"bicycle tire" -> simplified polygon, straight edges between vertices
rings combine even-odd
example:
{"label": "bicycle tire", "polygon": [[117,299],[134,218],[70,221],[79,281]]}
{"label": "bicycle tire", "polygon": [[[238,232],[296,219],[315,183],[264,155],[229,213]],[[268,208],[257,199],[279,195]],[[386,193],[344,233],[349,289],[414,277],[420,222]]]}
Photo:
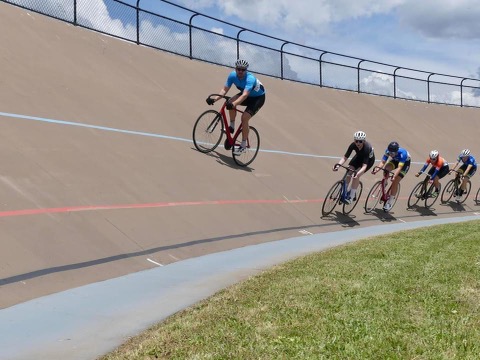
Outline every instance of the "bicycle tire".
{"label": "bicycle tire", "polygon": [[356,200],[349,204],[345,203],[343,204],[343,208],[342,210],[344,215],[347,215],[351,213],[354,209],[358,203],[360,199],[363,190],[363,186],[362,182],[359,182],[359,183],[355,197],[356,197]]}
{"label": "bicycle tire", "polygon": [[469,195],[471,190],[471,183],[469,179],[466,184],[467,189],[466,190],[462,195],[460,201],[457,201],[458,204],[463,204],[465,202]]}
{"label": "bicycle tire", "polygon": [[339,202],[341,195],[342,188],[343,184],[343,180],[338,180],[340,181],[335,182],[328,192],[324,200],[322,207],[322,216],[328,216],[334,209]]}
{"label": "bicycle tire", "polygon": [[212,110],[207,110],[200,115],[196,121],[193,130],[192,136],[195,148],[202,153],[207,153],[212,151],[220,144],[224,131],[224,125],[222,117],[218,111]]}
{"label": "bicycle tire", "polygon": [[246,151],[239,155],[235,155],[235,149],[241,146],[241,141],[238,141],[238,137],[241,135],[241,130],[234,139],[234,145],[232,148],[232,156],[236,164],[243,167],[247,166],[253,162],[257,156],[260,146],[260,137],[258,131],[253,127],[249,125],[249,133]]}
{"label": "bicycle tire", "polygon": [[435,185],[432,182],[428,188],[428,189],[425,195],[425,207],[428,208],[432,207],[435,203],[437,200],[439,196],[438,197],[438,193],[435,197],[431,195],[436,191]]}
{"label": "bicycle tire", "polygon": [[441,202],[444,203],[448,202],[452,197],[453,196],[455,191],[456,191],[455,183],[455,179],[452,179],[448,181],[441,195]]}
{"label": "bicycle tire", "polygon": [[422,197],[424,196],[423,191],[423,187],[424,181],[420,181],[420,182],[416,184],[409,196],[407,203],[407,208],[411,208],[416,205],[417,205],[421,198]]}
{"label": "bicycle tire", "polygon": [[369,192],[365,201],[364,209],[366,213],[371,213],[376,207],[380,201],[382,197],[382,191],[381,187],[382,181],[380,180],[374,184]]}
{"label": "bicycle tire", "polygon": [[480,200],[480,187],[477,191],[476,195],[474,200],[476,204],[479,204]]}

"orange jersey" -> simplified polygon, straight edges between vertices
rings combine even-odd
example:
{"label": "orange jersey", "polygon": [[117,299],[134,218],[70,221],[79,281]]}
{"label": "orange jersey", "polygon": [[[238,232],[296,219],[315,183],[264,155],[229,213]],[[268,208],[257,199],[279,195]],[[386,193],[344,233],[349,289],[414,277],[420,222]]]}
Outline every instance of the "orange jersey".
{"label": "orange jersey", "polygon": [[437,159],[438,160],[434,163],[432,163],[432,161],[429,156],[426,161],[426,166],[428,166],[430,164],[438,170],[439,170],[447,163],[444,158],[439,156]]}

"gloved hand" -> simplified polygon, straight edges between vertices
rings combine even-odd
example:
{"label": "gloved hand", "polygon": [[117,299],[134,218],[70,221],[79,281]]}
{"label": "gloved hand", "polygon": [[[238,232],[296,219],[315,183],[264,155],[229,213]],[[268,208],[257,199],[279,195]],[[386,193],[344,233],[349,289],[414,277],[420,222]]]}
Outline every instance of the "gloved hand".
{"label": "gloved hand", "polygon": [[226,107],[228,110],[232,110],[234,107],[233,103],[229,101],[227,101]]}
{"label": "gloved hand", "polygon": [[215,101],[214,100],[214,99],[209,97],[209,98],[206,99],[206,103],[209,105],[213,105]]}

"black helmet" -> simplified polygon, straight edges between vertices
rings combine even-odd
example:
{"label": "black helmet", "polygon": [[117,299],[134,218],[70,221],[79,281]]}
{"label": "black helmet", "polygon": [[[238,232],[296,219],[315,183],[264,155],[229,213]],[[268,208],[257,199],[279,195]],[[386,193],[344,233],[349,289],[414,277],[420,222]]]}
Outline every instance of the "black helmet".
{"label": "black helmet", "polygon": [[391,152],[398,152],[399,146],[399,144],[397,142],[393,141],[388,145],[388,151]]}

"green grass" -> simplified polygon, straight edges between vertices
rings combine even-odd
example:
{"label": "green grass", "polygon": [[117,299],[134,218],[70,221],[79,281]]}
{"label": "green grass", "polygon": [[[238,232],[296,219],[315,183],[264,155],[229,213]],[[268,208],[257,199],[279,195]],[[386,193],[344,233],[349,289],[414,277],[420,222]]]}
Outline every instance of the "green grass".
{"label": "green grass", "polygon": [[452,225],[443,225],[368,239],[295,260],[273,268],[219,293],[199,304],[175,315],[102,358],[104,360],[135,359],[414,359],[480,359],[480,235],[480,222],[474,221]]}

